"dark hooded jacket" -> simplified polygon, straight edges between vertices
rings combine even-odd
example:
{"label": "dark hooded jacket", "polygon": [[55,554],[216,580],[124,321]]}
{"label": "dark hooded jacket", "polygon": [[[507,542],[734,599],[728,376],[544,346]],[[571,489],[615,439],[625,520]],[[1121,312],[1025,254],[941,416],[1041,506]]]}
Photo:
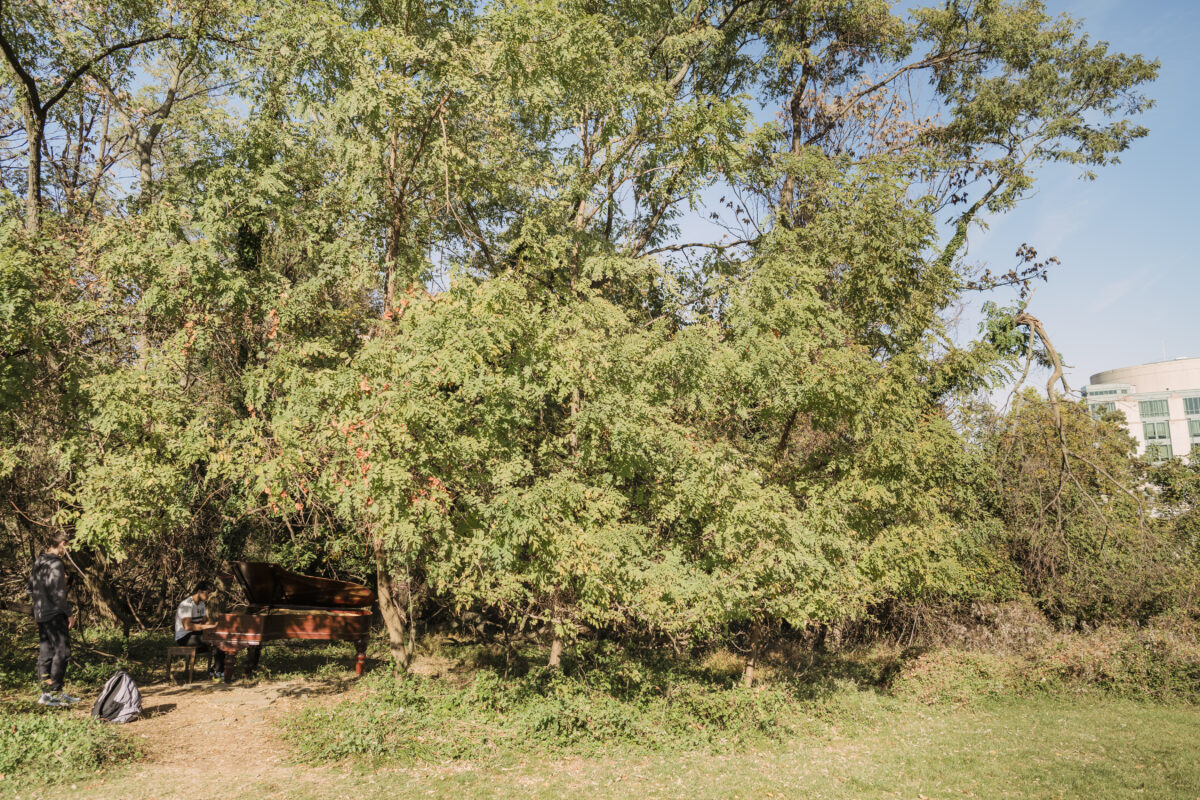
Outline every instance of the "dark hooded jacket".
{"label": "dark hooded jacket", "polygon": [[62,559],[53,554],[43,553],[35,561],[26,585],[27,591],[32,597],[35,621],[41,623],[61,614],[70,617],[73,609],[67,599],[66,568]]}

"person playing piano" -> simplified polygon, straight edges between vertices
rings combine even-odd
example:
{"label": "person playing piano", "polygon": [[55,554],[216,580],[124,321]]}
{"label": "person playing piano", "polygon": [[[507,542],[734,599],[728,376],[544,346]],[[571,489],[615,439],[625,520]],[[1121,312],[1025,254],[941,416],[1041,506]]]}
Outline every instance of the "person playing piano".
{"label": "person playing piano", "polygon": [[215,623],[209,622],[206,602],[210,597],[212,589],[210,584],[202,581],[196,587],[192,594],[183,599],[177,607],[175,618],[175,640],[178,645],[196,647],[202,652],[210,652],[209,675],[215,680],[223,679],[225,655],[221,650],[210,648],[201,641],[201,632],[216,627]]}

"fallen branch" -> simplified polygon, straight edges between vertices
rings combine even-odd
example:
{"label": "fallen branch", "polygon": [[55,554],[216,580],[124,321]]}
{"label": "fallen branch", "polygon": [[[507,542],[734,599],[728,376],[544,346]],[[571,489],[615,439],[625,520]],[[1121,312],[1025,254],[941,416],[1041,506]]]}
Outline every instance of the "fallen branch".
{"label": "fallen branch", "polygon": [[[1071,390],[1066,380],[1062,362],[1040,320],[1026,312],[1022,311],[1014,316],[1014,325],[1027,327],[1030,332],[1030,342],[1027,351],[1027,359],[1032,357],[1034,336],[1040,339],[1047,358],[1050,362],[1052,370],[1046,385],[1047,398],[1052,408],[1062,456],[1059,490],[1047,508],[1060,500],[1064,478],[1069,477],[1082,491],[1082,487],[1071,469],[1070,459],[1074,458],[1086,464],[1106,479],[1119,490],[1135,500],[1138,508],[1138,534],[1144,533],[1145,508],[1140,496],[1094,462],[1070,450],[1067,443],[1065,425],[1062,417],[1057,386],[1061,384],[1064,394],[1069,394]],[[1108,528],[1107,521],[1101,547],[1106,543]],[[1095,506],[1095,500],[1084,490],[1084,494]],[[1028,360],[1022,379],[1028,374],[1029,366]]]}
{"label": "fallen branch", "polygon": [[145,663],[127,656],[122,656],[116,655],[99,650],[89,646],[82,648],[91,653],[115,660],[123,661],[145,667]]}

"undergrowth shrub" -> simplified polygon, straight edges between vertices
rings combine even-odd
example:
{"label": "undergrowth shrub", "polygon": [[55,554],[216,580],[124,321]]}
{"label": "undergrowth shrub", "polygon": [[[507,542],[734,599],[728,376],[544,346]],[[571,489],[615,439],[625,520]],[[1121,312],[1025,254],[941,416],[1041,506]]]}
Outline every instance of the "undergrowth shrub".
{"label": "undergrowth shrub", "polygon": [[362,695],[331,707],[306,709],[288,721],[288,732],[305,760],[323,762],[354,756],[412,762],[453,759],[478,760],[507,753],[548,752],[592,753],[615,748],[646,752],[730,747],[779,739],[792,734],[800,707],[793,697],[783,690],[768,688],[751,691],[732,690],[680,673],[667,680],[634,681],[626,674],[589,675],[587,680],[555,671],[538,670],[522,677],[505,679],[490,671],[480,671],[465,686],[412,675],[398,682],[389,675],[367,677]]}
{"label": "undergrowth shrub", "polygon": [[1154,618],[1141,627],[1106,625],[1091,631],[1054,631],[1048,626],[1037,626],[1021,614],[1000,614],[998,620],[1018,619],[1019,635],[1001,629],[992,634],[975,630],[952,645],[938,647],[902,664],[890,687],[894,694],[928,703],[961,703],[984,699],[997,699],[1005,695],[1063,691],[1094,691],[1125,698],[1166,702],[1200,703],[1200,624],[1185,613]]}
{"label": "undergrowth shrub", "polygon": [[892,692],[899,697],[915,699],[928,704],[964,703],[982,699],[996,699],[1019,690],[1023,687],[1021,664],[1017,658],[989,653],[944,649],[923,654],[904,666],[892,684]]}
{"label": "undergrowth shrub", "polygon": [[1134,699],[1150,699],[1162,702],[1200,702],[1200,638],[1194,621],[1181,618],[1159,618],[1140,628],[1105,626],[1085,635],[1076,634],[1058,636],[1037,654],[1029,671],[1031,679],[1039,683],[1069,687],[1092,687],[1114,695]]}
{"label": "undergrowth shrub", "polygon": [[974,602],[966,612],[949,615],[935,627],[927,639],[936,644],[1002,653],[1026,653],[1043,646],[1055,635],[1055,629],[1042,611],[1027,597],[1015,601],[1002,603]]}
{"label": "undergrowth shrub", "polygon": [[60,780],[82,772],[94,770],[110,763],[135,756],[136,750],[117,727],[61,712],[39,710],[23,712],[13,709],[0,708],[0,774],[6,775],[6,780],[16,779],[44,783]]}

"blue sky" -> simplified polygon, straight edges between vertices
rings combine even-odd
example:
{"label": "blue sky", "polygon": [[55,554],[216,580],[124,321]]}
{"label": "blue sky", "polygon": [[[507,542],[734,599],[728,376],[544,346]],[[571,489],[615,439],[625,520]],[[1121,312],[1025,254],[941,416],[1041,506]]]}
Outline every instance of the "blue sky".
{"label": "blue sky", "polygon": [[[1189,0],[1047,0],[1050,11],[1082,18],[1092,39],[1110,42],[1111,49],[1160,59],[1160,78],[1146,91],[1158,104],[1141,118],[1151,132],[1120,157],[1123,163],[1100,171],[1095,182],[1080,181],[1078,168],[1056,166],[1042,170],[1034,194],[1013,212],[993,220],[989,231],[975,232],[969,258],[1003,271],[1014,263],[1013,255],[1021,242],[1030,242],[1042,256],[1056,255],[1063,263],[1053,269],[1048,283],[1039,284],[1028,310],[1044,322],[1054,343],[1071,367],[1068,377],[1073,390],[1087,383],[1091,374],[1106,369],[1185,356],[1200,356],[1200,252],[1195,241],[1199,227],[1200,158],[1194,145],[1200,129],[1200,2]],[[969,310],[963,316],[960,339],[975,335],[975,316]]]}

